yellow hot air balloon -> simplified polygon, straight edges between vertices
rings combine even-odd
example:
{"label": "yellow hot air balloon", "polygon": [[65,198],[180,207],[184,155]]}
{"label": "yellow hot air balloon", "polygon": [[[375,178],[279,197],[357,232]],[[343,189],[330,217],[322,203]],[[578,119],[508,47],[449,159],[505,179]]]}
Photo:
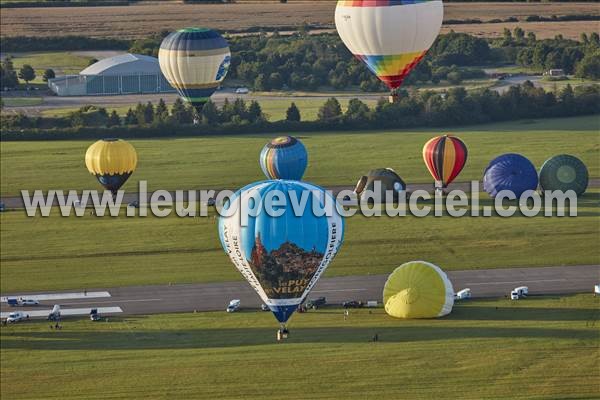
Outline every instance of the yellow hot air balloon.
{"label": "yellow hot air balloon", "polygon": [[103,139],[94,143],[87,149],[85,157],[85,163],[89,172],[96,177],[102,186],[109,190],[115,195],[119,189],[127,180],[131,176],[137,165],[137,154],[134,147],[129,143],[120,139]]}
{"label": "yellow hot air balloon", "polygon": [[422,261],[413,261],[404,264],[397,268],[388,278],[383,291],[383,302],[387,313],[391,316],[398,318],[432,318],[444,316],[451,312],[454,302],[454,293],[452,285],[445,273],[436,265]]}

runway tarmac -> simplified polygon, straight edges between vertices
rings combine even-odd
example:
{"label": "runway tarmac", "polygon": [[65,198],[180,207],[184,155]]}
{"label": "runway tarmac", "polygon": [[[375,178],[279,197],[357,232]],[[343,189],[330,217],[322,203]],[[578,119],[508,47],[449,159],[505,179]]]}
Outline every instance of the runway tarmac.
{"label": "runway tarmac", "polygon": [[[67,293],[53,295],[51,300],[42,300],[40,305],[35,307],[10,307],[4,302],[0,304],[1,312],[24,311],[51,308],[53,304],[60,304],[62,310],[103,307],[119,307],[124,315],[134,315],[202,311],[224,311],[230,300],[241,299],[241,309],[257,309],[261,303],[259,297],[245,281],[235,282],[127,287],[115,288],[96,288],[83,292],[79,289],[73,292],[79,292],[76,297]],[[473,297],[500,297],[508,295],[513,288],[524,285],[529,287],[529,295],[554,294],[593,293],[594,284],[600,284],[600,265],[580,265],[576,266],[489,269],[458,271],[449,271],[448,275],[453,284],[455,292],[467,287],[472,290]],[[325,296],[328,304],[338,305],[347,300],[376,301],[381,302],[382,290],[388,275],[368,275],[364,276],[334,277],[321,279],[310,294],[309,298]],[[85,293],[108,291],[110,297],[86,298]],[[10,294],[3,293],[2,297],[26,297],[35,293],[18,293]],[[73,298],[57,300],[61,296],[67,296]]]}

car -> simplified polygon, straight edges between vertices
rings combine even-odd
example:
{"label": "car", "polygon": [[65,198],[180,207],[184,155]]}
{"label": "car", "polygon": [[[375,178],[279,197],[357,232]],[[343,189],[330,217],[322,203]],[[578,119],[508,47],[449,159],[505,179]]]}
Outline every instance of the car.
{"label": "car", "polygon": [[26,306],[36,306],[40,304],[38,300],[32,299],[25,299],[21,300],[21,305]]}
{"label": "car", "polygon": [[510,295],[511,300],[516,300],[520,299],[520,297],[519,292],[513,290]]}
{"label": "car", "polygon": [[354,301],[347,301],[342,303],[343,308],[362,308],[364,305],[365,304],[361,301],[356,301],[352,300]]}
{"label": "car", "polygon": [[8,323],[14,323],[21,322],[21,321],[29,319],[29,314],[26,314],[22,312],[13,312],[11,313],[10,313],[6,321]]}
{"label": "car", "polygon": [[326,304],[326,298],[324,297],[318,297],[320,298],[310,299],[306,304],[306,308],[311,308],[315,310],[322,306]]}
{"label": "car", "polygon": [[247,94],[249,93],[249,89],[244,87],[240,87],[236,89],[235,93],[238,94]]}
{"label": "car", "polygon": [[238,299],[233,299],[235,300],[231,300],[226,310],[227,313],[231,313],[237,311],[240,306],[240,300]]}
{"label": "car", "polygon": [[600,295],[600,284],[594,286],[594,296],[596,296]]}
{"label": "car", "polygon": [[263,303],[262,305],[261,303],[261,310],[264,311],[270,311],[270,309],[267,305]]}

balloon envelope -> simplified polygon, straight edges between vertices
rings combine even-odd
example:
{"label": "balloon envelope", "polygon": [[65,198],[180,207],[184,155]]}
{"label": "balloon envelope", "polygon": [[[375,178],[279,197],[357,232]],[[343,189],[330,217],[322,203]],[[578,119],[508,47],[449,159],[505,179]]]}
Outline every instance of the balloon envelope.
{"label": "balloon envelope", "polygon": [[588,171],[584,163],[576,157],[570,155],[562,154],[553,157],[545,161],[541,168],[539,176],[540,186],[543,191],[552,191],[559,190],[565,192],[572,189],[577,195],[583,194],[587,188],[589,179]]}
{"label": "balloon envelope", "polygon": [[115,194],[131,175],[137,166],[137,154],[134,147],[126,141],[119,139],[103,139],[94,143],[87,149],[85,157],[85,163],[89,172],[94,175],[103,187]]}
{"label": "balloon envelope", "polygon": [[[225,208],[225,215],[219,219],[219,234],[223,248],[238,269],[281,323],[285,323],[296,309],[304,300],[314,285],[336,255],[342,243],[344,231],[344,221],[337,211],[335,199],[320,187],[304,182],[280,180],[269,180],[250,184],[234,194]],[[285,198],[285,206],[276,207],[280,214],[266,212],[267,203],[275,191],[282,193]],[[327,204],[326,199],[332,208],[330,216],[317,216],[312,211],[313,204],[322,207]],[[298,202],[304,195],[307,199],[305,210],[294,211],[290,197],[295,197]],[[262,211],[249,214],[245,224],[243,208],[244,203]]]}
{"label": "balloon envelope", "polygon": [[463,141],[457,137],[449,135],[445,135],[436,137],[430,140],[424,145],[423,152],[423,158],[426,165],[435,182],[436,188],[444,188],[456,178],[465,166],[468,154],[467,148]]}
{"label": "balloon envelope", "polygon": [[454,302],[454,291],[451,283],[446,274],[436,265],[422,261],[412,261],[399,266],[388,278],[383,289],[383,302],[387,313],[391,316],[398,318],[432,318],[444,316],[451,312]]}
{"label": "balloon envelope", "polygon": [[483,182],[484,189],[491,197],[495,197],[501,191],[505,190],[513,193],[518,199],[526,190],[536,190],[538,185],[538,176],[534,165],[525,157],[521,155],[512,153],[508,153],[500,156],[491,161],[484,173]]}
{"label": "balloon envelope", "polygon": [[[365,176],[361,177],[356,186],[354,192],[361,198],[367,190],[374,192],[374,202],[379,203],[386,201],[386,192],[390,190],[393,194],[393,200],[398,200],[398,193],[406,189],[406,184],[398,174],[392,168],[380,168],[369,171]],[[380,186],[380,191],[375,191],[375,182],[379,182]]]}
{"label": "balloon envelope", "polygon": [[372,72],[392,90],[399,88],[410,71],[416,67],[439,34],[443,18],[443,1],[403,0],[339,0],[335,12],[335,24],[340,37],[351,53],[364,62]]}
{"label": "balloon envelope", "polygon": [[264,174],[269,179],[301,180],[307,167],[308,157],[306,149],[301,141],[291,136],[282,136],[274,139],[265,145],[260,154],[260,164]]}
{"label": "balloon envelope", "polygon": [[217,89],[227,74],[231,60],[231,55],[227,41],[217,32],[210,29],[198,28],[186,28],[169,34],[161,43],[158,56],[161,70],[168,81],[178,92],[182,99],[198,108],[208,101],[210,97]]}

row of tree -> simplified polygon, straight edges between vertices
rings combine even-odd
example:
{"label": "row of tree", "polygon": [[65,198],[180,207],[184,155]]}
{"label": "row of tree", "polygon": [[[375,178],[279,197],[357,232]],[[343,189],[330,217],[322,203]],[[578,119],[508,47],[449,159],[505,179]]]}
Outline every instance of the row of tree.
{"label": "row of tree", "polygon": [[[344,111],[338,99],[330,98],[319,109],[316,129],[313,121],[302,122],[300,109],[293,102],[287,110],[285,121],[298,130],[335,129],[345,128],[350,129],[396,128],[463,125],[528,118],[537,118],[600,114],[600,85],[573,88],[569,85],[557,93],[535,87],[531,82],[512,87],[502,94],[489,90],[468,92],[463,88],[450,89],[446,94],[429,91],[412,92],[402,91],[398,102],[392,104],[381,98],[373,108],[358,99],[352,99]],[[29,128],[39,129],[69,127],[114,127],[165,128],[179,126],[190,126],[194,123],[200,127],[198,133],[223,127],[238,132],[238,128],[270,125],[259,104],[255,101],[248,103],[241,99],[231,102],[226,101],[220,108],[210,101],[199,111],[177,100],[169,110],[162,99],[157,105],[139,103],[136,108],[129,109],[124,117],[120,117],[114,110],[110,115],[104,107],[86,106],[66,117],[58,118],[29,118],[23,115],[2,116],[2,128],[8,131]],[[163,129],[166,132],[178,130]]]}
{"label": "row of tree", "polygon": [[[6,88],[11,89],[16,88],[19,84],[19,79],[23,80],[27,84],[35,79],[37,75],[35,71],[31,65],[25,64],[17,71],[15,69],[11,57],[6,57],[4,61],[0,65],[0,88],[4,90]],[[51,69],[46,69],[43,74],[44,83],[55,77],[55,72]]]}

